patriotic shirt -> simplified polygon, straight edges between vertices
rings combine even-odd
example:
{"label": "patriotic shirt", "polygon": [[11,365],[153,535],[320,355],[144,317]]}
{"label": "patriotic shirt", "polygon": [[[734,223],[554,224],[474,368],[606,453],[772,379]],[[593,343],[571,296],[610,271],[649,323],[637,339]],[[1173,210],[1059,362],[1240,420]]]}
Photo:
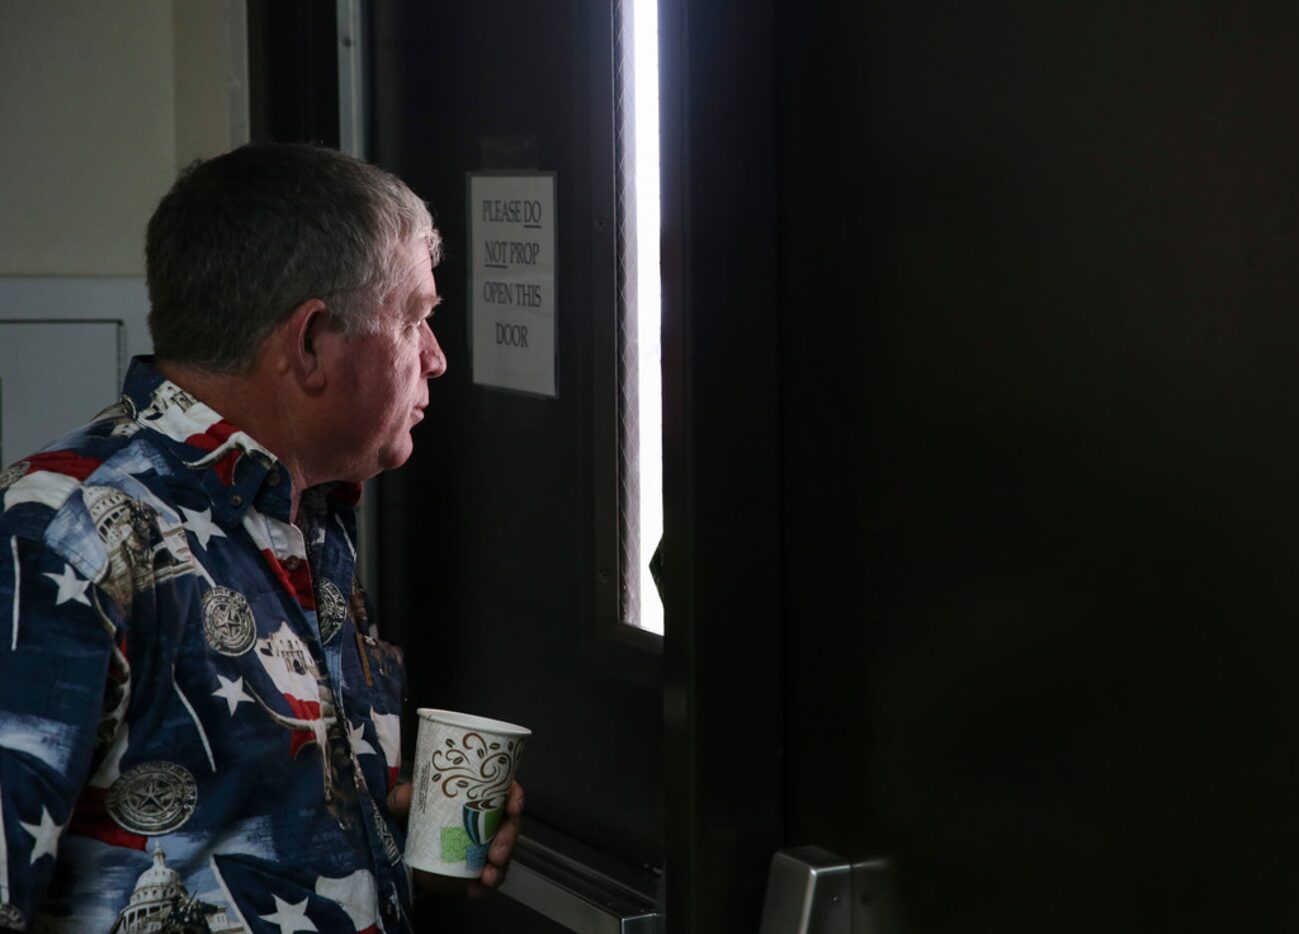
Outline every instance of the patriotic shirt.
{"label": "patriotic shirt", "polygon": [[0,928],[123,934],[160,930],[234,932],[408,932],[409,882],[401,857],[402,834],[384,805],[400,761],[399,717],[404,675],[399,651],[373,637],[354,578],[356,484],[331,485],[303,491],[296,526],[290,522],[290,477],[268,450],[138,358],[132,362],[121,400],[88,425],[0,473]]}

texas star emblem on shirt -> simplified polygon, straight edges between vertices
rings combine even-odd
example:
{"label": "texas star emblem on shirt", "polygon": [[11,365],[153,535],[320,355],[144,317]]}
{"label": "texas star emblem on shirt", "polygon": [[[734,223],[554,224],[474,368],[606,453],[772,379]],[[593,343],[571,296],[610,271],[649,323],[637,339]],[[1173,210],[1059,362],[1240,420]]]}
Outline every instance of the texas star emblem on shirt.
{"label": "texas star emblem on shirt", "polygon": [[385,799],[400,760],[401,659],[364,623],[354,587],[355,487],[304,490],[296,526],[289,522],[290,485],[272,453],[138,358],[132,365],[122,398],[84,428],[0,471],[0,791],[0,927],[123,934],[163,929],[218,932],[408,931],[409,886],[399,856],[403,833],[387,813]]}

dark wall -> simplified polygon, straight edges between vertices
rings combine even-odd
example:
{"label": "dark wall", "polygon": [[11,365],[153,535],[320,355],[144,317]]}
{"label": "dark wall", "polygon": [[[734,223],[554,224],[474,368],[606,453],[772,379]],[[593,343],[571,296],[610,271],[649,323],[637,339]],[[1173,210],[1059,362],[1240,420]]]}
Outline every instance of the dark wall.
{"label": "dark wall", "polygon": [[247,0],[248,66],[250,135],[253,142],[305,142],[337,147],[339,143],[338,59],[335,4],[330,0]]}
{"label": "dark wall", "polygon": [[782,488],[788,841],[894,859],[909,928],[931,932],[1281,930],[1295,925],[1295,743],[1299,530],[1298,376],[1299,9],[1282,2],[793,4],[779,8]]}

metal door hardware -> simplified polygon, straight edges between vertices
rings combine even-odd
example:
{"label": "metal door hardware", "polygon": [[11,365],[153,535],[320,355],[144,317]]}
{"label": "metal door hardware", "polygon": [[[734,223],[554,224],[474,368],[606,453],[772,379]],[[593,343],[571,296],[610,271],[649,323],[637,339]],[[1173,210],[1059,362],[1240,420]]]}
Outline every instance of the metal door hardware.
{"label": "metal door hardware", "polygon": [[586,934],[662,934],[663,916],[652,898],[614,879],[599,868],[562,854],[527,837],[522,837],[518,842],[510,871],[502,889],[503,893],[569,930]]}
{"label": "metal door hardware", "polygon": [[884,859],[851,863],[820,847],[804,846],[777,852],[772,859],[759,934],[901,934],[891,891],[889,864]]}

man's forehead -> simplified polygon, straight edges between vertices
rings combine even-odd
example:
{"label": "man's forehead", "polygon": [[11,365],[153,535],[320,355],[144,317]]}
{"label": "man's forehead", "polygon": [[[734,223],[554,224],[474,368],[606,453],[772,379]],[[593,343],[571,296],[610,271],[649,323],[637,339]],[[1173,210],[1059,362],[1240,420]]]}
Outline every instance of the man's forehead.
{"label": "man's forehead", "polygon": [[405,269],[404,279],[407,292],[406,301],[407,305],[425,304],[438,301],[437,289],[432,270],[432,259],[424,242],[407,243],[403,250],[410,259]]}
{"label": "man's forehead", "polygon": [[400,303],[392,306],[394,314],[403,320],[414,320],[421,319],[428,315],[442,301],[435,288],[431,282],[413,289],[405,294]]}

